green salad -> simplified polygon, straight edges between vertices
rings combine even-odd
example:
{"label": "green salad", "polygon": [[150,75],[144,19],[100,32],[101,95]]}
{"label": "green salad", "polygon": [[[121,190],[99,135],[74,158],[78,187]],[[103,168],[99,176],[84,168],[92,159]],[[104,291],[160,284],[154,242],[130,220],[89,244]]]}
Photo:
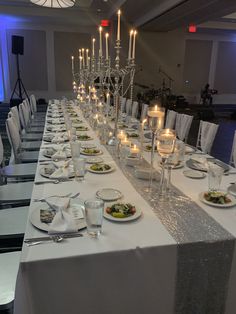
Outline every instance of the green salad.
{"label": "green salad", "polygon": [[[146,145],[146,150],[151,151],[152,150],[152,146],[150,145]],[[157,147],[156,144],[154,150],[157,151]]]}
{"label": "green salad", "polygon": [[215,191],[208,191],[210,192],[205,192],[204,195],[205,200],[206,200],[215,204],[228,204],[232,201],[231,200],[227,195],[226,193]]}
{"label": "green salad", "polygon": [[126,135],[130,138],[136,138],[140,136],[136,133],[131,133]]}
{"label": "green salad", "polygon": [[136,209],[135,206],[129,203],[115,203],[117,204],[113,204],[111,207],[107,207],[106,209],[106,213],[111,215],[112,216],[116,218],[126,218],[135,214],[136,213]]}
{"label": "green salad", "polygon": [[85,140],[90,139],[90,136],[86,135],[78,135],[78,140]]}
{"label": "green salad", "polygon": [[112,167],[107,164],[94,164],[90,166],[90,169],[94,171],[98,171],[102,172],[107,171],[111,169],[111,168]]}
{"label": "green salad", "polygon": [[83,151],[83,153],[88,154],[96,154],[100,153],[100,150],[99,149],[91,148],[84,148]]}

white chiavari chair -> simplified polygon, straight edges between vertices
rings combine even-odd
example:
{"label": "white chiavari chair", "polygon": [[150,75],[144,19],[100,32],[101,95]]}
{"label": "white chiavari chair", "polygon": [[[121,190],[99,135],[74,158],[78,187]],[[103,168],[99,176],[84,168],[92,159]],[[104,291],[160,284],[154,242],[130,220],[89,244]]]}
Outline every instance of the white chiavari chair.
{"label": "white chiavari chair", "polygon": [[43,134],[27,133],[26,134],[25,130],[21,124],[19,114],[19,112],[16,106],[13,106],[8,114],[8,117],[13,117],[14,120],[17,127],[22,141],[38,141],[42,140]]}
{"label": "white chiavari chair", "polygon": [[137,118],[138,116],[138,107],[139,109],[138,102],[136,101],[134,101],[132,105],[132,110],[131,115],[133,118]]}
{"label": "white chiavari chair", "polygon": [[132,100],[131,99],[127,99],[126,104],[126,113],[129,117],[131,115],[132,111]]}
{"label": "white chiavari chair", "polygon": [[174,129],[175,129],[175,124],[177,112],[173,111],[175,110],[169,110],[168,108],[167,112],[165,126],[165,128]]}
{"label": "white chiavari chair", "polygon": [[28,133],[41,133],[44,131],[44,127],[43,126],[39,127],[30,126],[30,110],[26,102],[24,101],[23,103],[19,105],[19,115],[21,123],[23,127],[27,134]]}
{"label": "white chiavari chair", "polygon": [[146,104],[142,104],[142,107],[140,120],[141,122],[146,118],[148,109],[148,105]]}
{"label": "white chiavari chair", "polygon": [[11,180],[11,182],[16,179],[18,183],[21,180],[25,181],[26,180],[34,180],[35,175],[37,167],[37,163],[31,163],[25,164],[21,163],[17,164],[10,164],[6,166],[5,167],[4,156],[4,149],[1,136],[0,134],[0,178],[2,178],[1,182],[7,182],[7,178]]}
{"label": "white chiavari chair", "polygon": [[176,117],[176,121],[175,128],[177,137],[181,140],[187,142],[188,135],[189,133],[193,118],[194,117],[189,115],[183,114],[181,114],[177,113]]}
{"label": "white chiavari chair", "polygon": [[236,132],[235,130],[233,141],[231,152],[230,157],[230,165],[234,167],[236,167]]}
{"label": "white chiavari chair", "polygon": [[121,97],[120,101],[121,109],[121,113],[124,113],[125,112],[126,104],[126,98],[125,97]]}
{"label": "white chiavari chair", "polygon": [[202,151],[207,154],[210,154],[213,143],[215,139],[216,134],[219,126],[216,124],[204,121],[201,120],[200,122],[198,134],[196,147]]}
{"label": "white chiavari chair", "polygon": [[37,151],[22,151],[21,148],[21,141],[18,129],[12,117],[6,120],[6,129],[8,137],[12,150],[11,160],[10,160],[14,165],[14,163],[37,162],[39,152]]}

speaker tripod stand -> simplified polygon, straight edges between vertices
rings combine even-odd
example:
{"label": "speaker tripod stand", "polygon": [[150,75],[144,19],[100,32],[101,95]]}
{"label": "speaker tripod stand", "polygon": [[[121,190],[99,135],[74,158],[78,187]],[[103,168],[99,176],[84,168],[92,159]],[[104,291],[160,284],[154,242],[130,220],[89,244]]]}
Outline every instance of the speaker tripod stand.
{"label": "speaker tripod stand", "polygon": [[22,80],[20,76],[19,59],[19,54],[16,54],[16,61],[17,75],[17,79],[15,84],[14,87],[13,91],[11,95],[10,102],[11,103],[13,102],[13,98],[15,94],[17,95],[21,103],[23,100],[23,96],[25,95],[29,100],[29,97],[25,88]]}

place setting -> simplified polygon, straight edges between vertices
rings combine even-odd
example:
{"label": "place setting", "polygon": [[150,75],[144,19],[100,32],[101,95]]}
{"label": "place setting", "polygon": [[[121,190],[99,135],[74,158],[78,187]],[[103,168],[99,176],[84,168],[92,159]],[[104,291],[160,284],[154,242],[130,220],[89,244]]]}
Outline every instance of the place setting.
{"label": "place setting", "polygon": [[43,156],[48,157],[46,158],[51,158],[53,160],[59,160],[64,159],[71,158],[71,151],[69,147],[70,146],[64,146],[58,147],[59,146],[52,147],[54,146],[46,148],[42,152]]}
{"label": "place setting", "polygon": [[69,140],[68,134],[65,131],[64,133],[56,134],[45,134],[43,137],[43,141],[51,143],[55,143],[56,144],[68,142]]}
{"label": "place setting", "polygon": [[207,168],[208,180],[208,191],[201,192],[199,195],[199,200],[208,205],[213,207],[224,208],[230,208],[236,205],[236,198],[230,192],[230,188],[229,186],[228,191],[222,190],[220,187],[224,170],[222,167],[215,163],[213,159],[208,159],[206,164]]}

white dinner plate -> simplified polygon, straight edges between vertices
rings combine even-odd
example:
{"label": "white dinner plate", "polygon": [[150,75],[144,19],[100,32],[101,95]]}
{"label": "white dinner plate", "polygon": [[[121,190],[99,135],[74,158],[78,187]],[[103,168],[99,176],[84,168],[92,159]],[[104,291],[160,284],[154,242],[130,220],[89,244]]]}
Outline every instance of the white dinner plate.
{"label": "white dinner plate", "polygon": [[193,179],[200,179],[205,178],[206,174],[203,172],[202,172],[195,170],[184,170],[183,173],[185,176]]}
{"label": "white dinner plate", "polygon": [[90,143],[81,143],[81,147],[82,149],[87,148],[96,148],[96,144]]}
{"label": "white dinner plate", "polygon": [[110,188],[105,188],[98,190],[96,193],[97,197],[105,201],[115,201],[123,197],[123,194],[118,190]]}
{"label": "white dinner plate", "polygon": [[[136,208],[136,213],[134,215],[124,218],[117,218],[112,216],[106,212],[106,207],[110,207],[112,204],[108,206],[105,206],[104,212],[103,216],[107,219],[111,221],[118,222],[127,222],[132,221],[137,219],[141,216],[142,212],[139,208]],[[121,202],[124,203],[126,202]]]}
{"label": "white dinner plate", "polygon": [[103,160],[101,157],[91,156],[92,157],[86,158],[86,163],[92,164],[96,163],[100,163],[104,161]]}
{"label": "white dinner plate", "polygon": [[184,167],[184,162],[180,162],[171,168],[174,170],[177,169]]}
{"label": "white dinner plate", "polygon": [[57,127],[49,126],[47,126],[47,131],[54,132],[65,132],[66,130],[67,129],[63,126],[62,128],[61,126],[59,130]]}
{"label": "white dinner plate", "polygon": [[[47,166],[45,166],[40,168],[39,172],[41,176],[48,178],[50,178],[51,174],[46,173],[47,168],[48,169],[50,169],[55,170],[52,172],[54,172],[58,169],[55,166],[51,165]],[[73,165],[70,165],[69,168],[68,173],[68,177],[73,179],[74,175]],[[62,177],[60,176],[54,176],[53,179],[59,179]]]}
{"label": "white dinner plate", "polygon": [[[48,149],[43,150],[43,156],[48,157],[46,158],[51,158],[56,152],[56,150],[52,148],[48,148]],[[66,158],[71,158],[71,154],[70,152],[66,150]],[[61,159],[63,159],[62,157]]]}
{"label": "white dinner plate", "polygon": [[[29,218],[31,223],[37,228],[43,231],[44,231],[48,232],[50,224],[45,223],[41,222],[40,217],[40,209],[47,209],[50,207],[45,203],[41,203],[39,207],[38,205],[31,213]],[[79,231],[80,230],[86,228],[86,223],[84,218],[79,218],[81,219],[76,218],[78,217],[77,215],[81,213],[81,209],[82,210],[84,214],[84,203],[82,200],[76,199],[71,199],[70,202],[70,206],[73,210],[73,215],[77,226]]]}
{"label": "white dinner plate", "polygon": [[218,204],[211,202],[207,201],[204,197],[204,193],[208,192],[206,191],[199,194],[199,199],[204,203],[211,206],[221,208],[227,208],[232,207],[236,205],[236,200],[232,195],[228,194],[225,192],[227,195],[227,196],[231,201],[230,203],[226,204]]}
{"label": "white dinner plate", "polygon": [[109,164],[110,168],[109,170],[100,171],[92,170],[91,167],[93,165],[91,165],[87,167],[87,170],[92,173],[99,174],[106,174],[114,171],[115,169],[115,167],[111,165],[110,166]]}

